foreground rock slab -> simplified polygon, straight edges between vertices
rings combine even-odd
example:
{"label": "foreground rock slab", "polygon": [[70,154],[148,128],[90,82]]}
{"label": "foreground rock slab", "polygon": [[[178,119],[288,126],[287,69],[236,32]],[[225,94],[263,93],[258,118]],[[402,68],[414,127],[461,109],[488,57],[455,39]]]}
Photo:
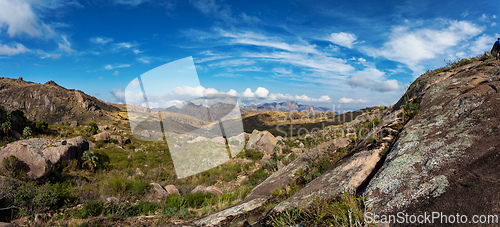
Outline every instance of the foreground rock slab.
{"label": "foreground rock slab", "polygon": [[[21,167],[29,179],[38,179],[47,176],[50,172],[54,165],[62,161],[69,161],[81,158],[84,151],[89,149],[89,142],[82,136],[66,140],[58,140],[35,138],[13,142],[6,145],[0,149],[0,160],[1,160],[12,155],[18,158],[21,163]],[[0,171],[7,175],[7,170],[2,166],[0,166]]]}

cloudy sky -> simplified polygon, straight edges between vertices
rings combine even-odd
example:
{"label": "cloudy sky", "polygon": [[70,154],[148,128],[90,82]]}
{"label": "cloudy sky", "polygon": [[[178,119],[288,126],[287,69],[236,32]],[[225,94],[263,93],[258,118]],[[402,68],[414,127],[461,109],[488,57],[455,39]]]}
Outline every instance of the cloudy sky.
{"label": "cloudy sky", "polygon": [[353,109],[376,105],[392,105],[416,77],[427,70],[444,66],[449,60],[480,55],[490,49],[498,34],[500,10],[496,1],[487,0],[469,1],[271,1],[166,0],[0,0],[0,76],[15,78],[22,77],[26,80],[42,83],[52,79],[64,87],[82,90],[103,100],[116,103],[123,102],[127,85],[137,77],[150,70],[171,62],[192,56],[199,79],[199,85],[178,86],[177,94],[202,93],[226,93],[237,97],[246,104],[290,100],[321,106]]}

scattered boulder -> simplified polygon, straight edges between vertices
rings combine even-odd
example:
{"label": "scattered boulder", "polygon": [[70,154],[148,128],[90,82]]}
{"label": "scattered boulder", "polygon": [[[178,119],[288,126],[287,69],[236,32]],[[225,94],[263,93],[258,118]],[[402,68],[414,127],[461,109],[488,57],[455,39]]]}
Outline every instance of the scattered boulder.
{"label": "scattered boulder", "polygon": [[[80,158],[85,150],[88,150],[89,146],[88,141],[84,138],[80,136],[72,139],[68,139],[66,145],[63,145],[62,140],[53,140],[49,139],[35,138],[13,142],[8,144],[0,149],[0,160],[1,160],[12,155],[16,157],[20,160],[22,169],[23,169],[27,177],[33,179],[38,179],[47,176],[50,172],[54,165],[62,161],[69,161]],[[6,174],[7,170],[0,166],[0,171]]]}
{"label": "scattered boulder", "polygon": [[106,197],[106,202],[109,203],[118,203],[119,201],[119,199],[115,197],[108,197],[107,199]]}
{"label": "scattered boulder", "polygon": [[163,187],[156,183],[150,183],[150,185],[152,185],[155,192],[155,195],[159,198],[164,198],[168,197],[169,194]]}
{"label": "scattered boulder", "polygon": [[110,135],[110,139],[114,140],[118,143],[121,144],[122,142],[122,137],[118,135]]}
{"label": "scattered boulder", "polygon": [[198,137],[192,140],[186,142],[189,143],[193,143],[205,141],[209,141],[208,140],[207,138],[202,136],[198,136]]}
{"label": "scattered boulder", "polygon": [[147,138],[151,137],[151,133],[147,130],[142,130],[140,134],[142,137],[146,137]]}
{"label": "scattered boulder", "polygon": [[180,194],[177,188],[173,185],[168,185],[164,187],[164,188],[170,196],[171,193],[172,194],[180,195]]}
{"label": "scattered boulder", "polygon": [[70,122],[70,126],[71,126],[75,127],[79,125],[77,121],[72,121]]}
{"label": "scattered boulder", "polygon": [[98,129],[102,132],[106,131],[110,129],[109,126],[105,125],[106,126],[98,126]]}
{"label": "scattered boulder", "polygon": [[212,142],[217,143],[225,144],[226,141],[225,140],[222,136],[218,136],[220,137],[216,137],[211,140]]}
{"label": "scattered boulder", "polygon": [[144,173],[138,168],[136,168],[136,172],[135,170],[136,175],[143,176],[144,176]]}
{"label": "scattered boulder", "polygon": [[95,148],[96,146],[96,144],[91,141],[88,141],[89,147],[90,148]]}
{"label": "scattered boulder", "polygon": [[124,145],[132,143],[131,142],[130,138],[126,137],[123,137],[122,140],[122,144]]}
{"label": "scattered boulder", "polygon": [[196,187],[191,192],[191,193],[202,192],[213,194],[218,196],[219,195],[223,194],[223,192],[220,188],[213,186],[205,187],[201,185],[199,185]]}
{"label": "scattered boulder", "polygon": [[110,138],[110,136],[108,132],[102,132],[100,133],[93,136],[93,137],[96,141],[100,141],[109,142]]}
{"label": "scattered boulder", "polygon": [[270,132],[266,131],[262,131],[254,130],[251,135],[247,144],[246,148],[249,150],[253,150],[260,151],[264,153],[269,155],[273,153],[273,150],[277,142],[275,138]]}
{"label": "scattered boulder", "polygon": [[218,196],[223,194],[223,192],[220,188],[213,186],[208,186],[210,187],[206,187],[205,192],[213,194]]}

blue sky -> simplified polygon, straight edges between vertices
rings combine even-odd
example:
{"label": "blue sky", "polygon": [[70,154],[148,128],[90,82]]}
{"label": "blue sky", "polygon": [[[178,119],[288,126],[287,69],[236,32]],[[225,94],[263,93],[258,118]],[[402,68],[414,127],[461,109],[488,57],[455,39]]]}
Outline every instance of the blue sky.
{"label": "blue sky", "polygon": [[162,1],[142,0],[45,0],[0,0],[0,76],[15,78],[22,77],[26,80],[42,83],[52,80],[67,88],[78,89],[109,102],[124,103],[124,90],[133,79],[154,68],[176,60],[192,56],[198,73],[201,87],[185,88],[184,93],[209,92],[235,94],[244,104],[291,100],[306,104],[347,109],[354,109],[376,105],[392,105],[416,77],[427,70],[443,66],[450,60],[479,55],[490,49],[498,35],[500,8],[494,1],[360,1],[266,1],[166,0]]}

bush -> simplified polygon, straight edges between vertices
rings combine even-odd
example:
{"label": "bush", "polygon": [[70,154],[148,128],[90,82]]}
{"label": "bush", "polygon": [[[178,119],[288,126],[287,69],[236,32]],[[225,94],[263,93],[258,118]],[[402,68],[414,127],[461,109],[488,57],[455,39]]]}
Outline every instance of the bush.
{"label": "bush", "polygon": [[273,171],[277,169],[277,162],[271,161],[267,161],[269,162],[264,163],[262,167],[262,168],[267,170],[269,171]]}
{"label": "bush", "polygon": [[89,124],[89,128],[87,128],[87,132],[91,135],[93,135],[97,134],[97,133],[99,129],[96,123],[94,122],[90,122]]}
{"label": "bush", "polygon": [[257,151],[244,149],[243,151],[238,154],[238,157],[246,158],[250,159],[254,161],[258,161],[262,159],[263,155],[263,153]]}
{"label": "bush", "polygon": [[22,135],[22,139],[25,139],[32,138],[32,131],[30,127],[28,126],[26,126],[23,130]]}
{"label": "bush", "polygon": [[93,172],[99,167],[99,157],[95,155],[96,154],[92,151],[89,150],[84,152],[81,159],[82,163],[81,166],[86,169],[88,169]]}
{"label": "bush", "polygon": [[412,118],[418,114],[419,110],[418,111],[419,105],[418,103],[408,103],[402,106],[405,113],[404,114],[411,119]]}
{"label": "bush", "polygon": [[43,121],[36,121],[35,124],[35,128],[38,132],[42,132],[46,131],[48,127],[48,123],[42,120]]}

